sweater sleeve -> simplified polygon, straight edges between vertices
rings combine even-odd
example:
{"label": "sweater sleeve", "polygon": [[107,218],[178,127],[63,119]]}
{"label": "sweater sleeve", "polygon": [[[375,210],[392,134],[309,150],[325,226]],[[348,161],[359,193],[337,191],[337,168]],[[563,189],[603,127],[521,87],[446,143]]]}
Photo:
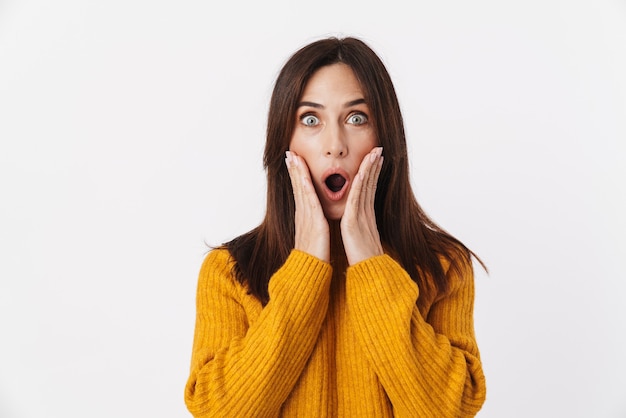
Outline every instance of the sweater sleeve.
{"label": "sweater sleeve", "polygon": [[313,349],[327,310],[332,270],[331,266],[305,253],[293,250],[284,264],[271,278],[269,284],[270,301],[260,312],[257,319],[250,321],[240,301],[247,291],[231,275],[232,260],[227,250],[215,250],[208,255],[200,271],[197,295],[197,310],[191,369],[185,391],[185,403],[194,417],[214,417],[277,416],[283,403],[295,385]]}
{"label": "sweater sleeve", "polygon": [[402,417],[428,416],[445,417],[472,417],[480,410],[486,395],[485,381],[475,338],[473,321],[474,279],[471,265],[465,265],[463,277],[459,277],[449,268],[447,274],[450,285],[449,291],[434,302],[425,319],[416,306],[419,290],[416,284],[402,267],[388,255],[381,255],[361,262],[349,268],[347,276],[347,298],[349,318],[354,327],[357,340],[375,371],[393,406],[395,416]]}

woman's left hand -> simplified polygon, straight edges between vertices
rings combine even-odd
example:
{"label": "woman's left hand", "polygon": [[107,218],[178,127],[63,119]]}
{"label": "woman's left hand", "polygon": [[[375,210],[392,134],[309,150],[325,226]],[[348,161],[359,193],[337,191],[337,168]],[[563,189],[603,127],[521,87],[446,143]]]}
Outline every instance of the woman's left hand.
{"label": "woman's left hand", "polygon": [[382,147],[377,147],[365,156],[353,181],[347,200],[343,216],[340,225],[343,243],[349,265],[353,265],[368,258],[384,254],[377,226],[374,206],[377,184],[383,162]]}

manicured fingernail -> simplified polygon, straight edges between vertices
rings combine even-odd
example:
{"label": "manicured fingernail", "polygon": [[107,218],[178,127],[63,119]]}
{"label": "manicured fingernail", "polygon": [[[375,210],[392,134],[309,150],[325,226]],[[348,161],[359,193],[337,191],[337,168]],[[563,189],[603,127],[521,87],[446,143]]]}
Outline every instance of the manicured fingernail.
{"label": "manicured fingernail", "polygon": [[383,148],[381,147],[377,147],[375,148],[374,148],[370,155],[370,161],[373,163],[376,159],[377,158],[382,155],[382,152]]}

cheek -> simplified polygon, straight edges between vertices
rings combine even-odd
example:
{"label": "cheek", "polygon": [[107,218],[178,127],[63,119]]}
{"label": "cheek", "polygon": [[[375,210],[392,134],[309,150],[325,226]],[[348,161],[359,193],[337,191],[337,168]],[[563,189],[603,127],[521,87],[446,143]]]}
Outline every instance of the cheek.
{"label": "cheek", "polygon": [[379,145],[376,134],[372,128],[370,128],[361,132],[360,132],[358,136],[355,136],[353,143],[357,148],[359,153],[366,154]]}
{"label": "cheek", "polygon": [[310,165],[312,161],[311,162],[310,155],[311,154],[306,148],[306,147],[299,146],[296,144],[292,145],[290,145],[290,151],[302,158],[309,168],[310,169],[312,169]]}
{"label": "cheek", "polygon": [[298,146],[300,145],[296,142],[295,144],[293,141],[289,144],[289,150],[294,152],[298,154],[298,155],[302,155],[303,151],[304,151],[302,146]]}
{"label": "cheek", "polygon": [[377,145],[378,144],[374,141],[363,141],[356,151],[357,157],[358,155],[359,166],[367,154],[369,154]]}
{"label": "cheek", "polygon": [[304,159],[307,164],[313,163],[312,158],[315,154],[315,150],[312,145],[315,142],[303,140],[297,136],[294,136],[290,142],[289,146],[289,150],[295,153],[299,156]]}
{"label": "cheek", "polygon": [[293,152],[303,159],[309,170],[313,175],[315,171],[315,159],[311,157],[316,153],[311,149],[301,142],[296,140],[292,140],[289,145],[289,150]]}
{"label": "cheek", "polygon": [[294,152],[301,156],[306,153],[306,141],[302,140],[304,139],[299,136],[300,135],[294,134],[291,139],[289,145],[289,150]]}

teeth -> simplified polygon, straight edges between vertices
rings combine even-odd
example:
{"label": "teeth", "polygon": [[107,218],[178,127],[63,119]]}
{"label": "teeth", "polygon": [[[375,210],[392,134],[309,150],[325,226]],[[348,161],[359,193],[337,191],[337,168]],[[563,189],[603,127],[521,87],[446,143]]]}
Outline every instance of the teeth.
{"label": "teeth", "polygon": [[333,174],[327,178],[325,182],[329,189],[334,192],[341,190],[346,182],[346,179],[342,176],[338,174]]}

